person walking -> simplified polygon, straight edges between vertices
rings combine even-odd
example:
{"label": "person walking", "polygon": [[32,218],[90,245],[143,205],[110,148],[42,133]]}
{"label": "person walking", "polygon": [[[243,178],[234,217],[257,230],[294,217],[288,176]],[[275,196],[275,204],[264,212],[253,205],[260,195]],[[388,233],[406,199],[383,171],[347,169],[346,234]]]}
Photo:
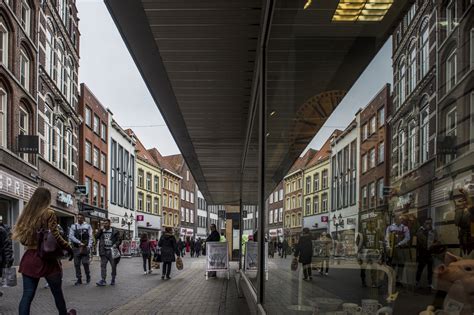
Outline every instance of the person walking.
{"label": "person walking", "polygon": [[[215,224],[211,224],[210,227],[211,232],[209,236],[207,237],[206,242],[219,242],[220,240],[220,236],[219,232],[218,232]],[[216,272],[214,271],[210,271],[208,274],[209,277],[216,277]]]}
{"label": "person walking", "polygon": [[158,245],[161,249],[161,256],[163,264],[162,273],[162,279],[167,279],[171,279],[170,275],[171,271],[172,263],[176,260],[175,256],[180,256],[180,253],[178,249],[176,239],[174,235],[173,236],[173,231],[171,227],[166,227],[165,232],[161,237],[159,241]]}
{"label": "person walking", "polygon": [[289,245],[287,240],[285,238],[282,243],[282,253],[281,258],[285,258],[286,259],[288,251]]}
{"label": "person walking", "polygon": [[86,278],[86,283],[89,284],[91,280],[89,264],[90,264],[90,254],[92,246],[93,240],[92,229],[91,225],[86,222],[84,217],[82,214],[78,214],[77,219],[77,223],[72,225],[69,230],[69,239],[72,244],[74,256],[74,264],[76,276],[76,280],[75,285],[79,285],[82,284],[81,264],[83,265]]}
{"label": "person walking", "polygon": [[427,269],[427,276],[429,288],[431,288],[432,284],[433,276],[433,258],[432,254],[433,246],[436,246],[438,243],[438,238],[437,231],[433,227],[431,218],[427,218],[425,221],[423,226],[418,230],[417,235],[417,259],[416,284],[416,288],[420,288],[420,282],[423,271],[426,265]]}
{"label": "person walking", "polygon": [[396,273],[396,285],[402,287],[402,282],[401,284],[404,268],[405,262],[409,260],[409,256],[410,254],[408,246],[411,236],[408,227],[402,222],[406,219],[403,215],[393,217],[395,222],[387,227],[385,235],[386,246],[388,254],[388,264],[393,268]]}
{"label": "person walking", "polygon": [[[332,249],[332,240],[329,235],[325,232],[323,232],[320,237],[320,249],[321,247],[320,255],[322,259],[321,265],[320,274],[321,275],[325,274],[327,277],[329,270],[329,265],[330,257]],[[324,274],[324,267],[326,267],[325,272]]]}
{"label": "person walking", "polygon": [[281,258],[282,254],[282,242],[279,240],[277,244],[278,253],[278,257],[279,255]]}
{"label": "person walking", "polygon": [[[139,246],[141,250],[142,254],[143,264],[144,274],[150,274],[152,273],[151,262],[152,253],[154,249],[152,244],[151,241],[149,241],[147,233],[143,233],[141,236],[140,240],[140,244]],[[147,269],[147,261],[148,263],[148,272]]]}
{"label": "person walking", "polygon": [[201,251],[201,240],[200,237],[197,241],[196,239],[195,246],[195,254],[196,258],[199,258]]}
{"label": "person walking", "polygon": [[194,257],[195,251],[195,243],[196,243],[194,238],[191,238],[190,247],[191,257]]}
{"label": "person walking", "polygon": [[96,239],[99,244],[99,253],[101,265],[101,280],[97,282],[97,286],[104,286],[107,284],[106,280],[107,266],[108,261],[111,266],[111,280],[110,285],[115,285],[116,281],[116,266],[118,262],[112,255],[112,250],[118,249],[121,242],[120,235],[119,231],[112,227],[110,219],[104,219],[102,227],[96,235]]}
{"label": "person walking", "polygon": [[184,257],[185,253],[185,244],[181,238],[178,241],[177,245],[182,257]]}
{"label": "person walking", "polygon": [[303,228],[302,234],[298,242],[295,247],[295,251],[294,255],[302,265],[303,271],[303,280],[312,280],[312,269],[311,265],[313,252],[312,241],[310,233],[309,228]]}
{"label": "person walking", "polygon": [[16,223],[13,233],[12,239],[20,242],[26,249],[19,266],[19,271],[22,275],[23,283],[23,294],[19,306],[19,315],[25,315],[30,314],[30,307],[35,295],[40,278],[44,277],[48,283],[54,298],[56,307],[60,315],[71,314],[76,314],[76,310],[71,309],[68,313],[62,289],[62,267],[59,256],[45,257],[41,258],[39,254],[37,234],[39,230],[48,231],[53,235],[60,249],[67,251],[71,261],[73,258],[73,253],[72,248],[69,244],[60,234],[55,213],[50,207],[51,201],[51,194],[48,188],[41,187],[36,189],[28,203],[23,209]]}
{"label": "person walking", "polygon": [[[10,268],[14,262],[12,244],[11,236],[10,227],[4,224],[2,215],[0,218],[0,279],[2,279],[3,268]],[[0,296],[4,295],[0,290]],[[0,283],[1,285],[1,280]]]}

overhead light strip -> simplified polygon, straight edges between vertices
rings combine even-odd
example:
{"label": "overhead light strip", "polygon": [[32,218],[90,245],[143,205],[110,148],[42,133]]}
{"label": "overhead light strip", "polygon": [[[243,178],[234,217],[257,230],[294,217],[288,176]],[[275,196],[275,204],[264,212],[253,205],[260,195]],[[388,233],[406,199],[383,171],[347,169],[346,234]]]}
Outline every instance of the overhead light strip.
{"label": "overhead light strip", "polygon": [[384,17],[392,5],[394,0],[340,0],[332,19],[333,22],[374,22],[381,21]]}

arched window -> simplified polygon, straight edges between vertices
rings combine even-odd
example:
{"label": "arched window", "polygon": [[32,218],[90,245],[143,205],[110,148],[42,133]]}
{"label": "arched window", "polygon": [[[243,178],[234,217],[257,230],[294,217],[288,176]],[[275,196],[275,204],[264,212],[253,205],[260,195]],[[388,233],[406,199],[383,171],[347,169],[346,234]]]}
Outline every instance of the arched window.
{"label": "arched window", "polygon": [[409,124],[408,131],[408,169],[411,170],[415,168],[416,162],[416,126],[415,121],[411,121]]}
{"label": "arched window", "polygon": [[404,102],[406,98],[406,62],[405,58],[402,58],[399,63],[398,66],[398,77],[399,81],[398,88],[399,106],[401,106]]}
{"label": "arched window", "polygon": [[[21,135],[29,135],[30,133],[30,114],[25,104],[21,103],[20,102],[19,109],[19,127],[18,134]],[[20,157],[26,161],[28,161],[28,154],[20,153]]]}
{"label": "arched window", "polygon": [[398,174],[401,175],[406,171],[406,131],[400,128],[399,127],[398,134],[398,166],[399,170]]}
{"label": "arched window", "polygon": [[178,207],[179,204],[178,199],[179,198],[175,196],[174,201],[174,209],[179,209],[179,205]]}
{"label": "arched window", "polygon": [[8,60],[9,40],[9,33],[7,28],[5,24],[1,19],[0,22],[0,62],[6,66],[7,68],[8,66]]}
{"label": "arched window", "polygon": [[53,76],[53,71],[54,49],[54,40],[55,32],[54,27],[52,22],[49,18],[48,20],[46,30],[46,45],[45,60],[45,69],[47,73],[51,76]]}
{"label": "arched window", "polygon": [[52,101],[49,96],[46,100],[44,108],[44,148],[43,157],[48,161],[54,164],[56,159],[55,158],[53,142],[54,137],[53,120],[53,109],[52,105],[53,105]]}
{"label": "arched window", "polygon": [[409,47],[409,51],[408,56],[409,60],[408,67],[408,94],[409,94],[415,89],[417,81],[417,64],[416,59],[417,55],[416,46],[416,41],[412,41]]}
{"label": "arched window", "polygon": [[164,226],[168,225],[167,220],[168,220],[167,213],[168,212],[163,211],[163,225],[166,225]]}
{"label": "arched window", "polygon": [[30,71],[31,63],[29,58],[26,52],[23,48],[21,48],[20,53],[20,83],[23,87],[29,91],[30,91]]}
{"label": "arched window", "polygon": [[0,146],[3,147],[7,147],[7,139],[8,113],[8,96],[6,91],[2,88],[0,88]]}
{"label": "arched window", "polygon": [[173,225],[173,217],[172,213],[169,213],[168,216],[168,225],[171,226]]}
{"label": "arched window", "polygon": [[58,41],[57,44],[56,50],[55,71],[53,71],[57,73],[52,75],[55,76],[56,80],[56,84],[59,89],[63,92],[63,84],[65,72],[64,70],[65,64],[65,53],[64,46],[62,42],[63,41]]}
{"label": "arched window", "polygon": [[299,212],[297,215],[297,225],[295,226],[301,226],[302,224],[302,213]]}
{"label": "arched window", "polygon": [[424,163],[428,160],[429,152],[429,110],[428,101],[427,97],[424,97],[421,103],[420,120],[420,163]]}
{"label": "arched window", "polygon": [[174,226],[178,226],[179,222],[179,219],[177,214],[175,214],[174,217]]}
{"label": "arched window", "polygon": [[424,77],[428,72],[429,64],[429,31],[428,20],[429,19],[425,18],[421,25],[419,37],[419,44],[420,50],[419,48],[420,58],[420,79]]}
{"label": "arched window", "polygon": [[28,36],[30,35],[31,21],[31,13],[32,11],[27,1],[28,0],[22,0],[21,3],[21,9],[20,13],[21,13],[20,19],[21,25],[25,32]]}

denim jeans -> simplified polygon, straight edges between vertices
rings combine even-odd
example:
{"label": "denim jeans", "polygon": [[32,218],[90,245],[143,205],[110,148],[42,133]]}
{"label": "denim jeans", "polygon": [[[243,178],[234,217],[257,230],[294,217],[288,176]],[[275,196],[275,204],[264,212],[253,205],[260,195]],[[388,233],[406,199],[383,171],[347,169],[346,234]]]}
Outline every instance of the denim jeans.
{"label": "denim jeans", "polygon": [[147,264],[148,261],[148,271],[152,270],[151,269],[151,254],[144,254],[142,253],[143,264],[143,268],[146,273],[147,270],[146,266]]}
{"label": "denim jeans", "polygon": [[116,265],[115,261],[112,257],[112,254],[110,250],[106,250],[106,251],[105,255],[101,255],[100,257],[101,261],[101,277],[105,282],[106,278],[107,264],[109,262],[111,266],[112,271],[111,272],[112,280],[115,280],[116,274]]}
{"label": "denim jeans", "polygon": [[[23,275],[23,295],[19,305],[19,315],[30,315],[30,307],[35,295],[40,278],[34,278]],[[56,306],[60,315],[67,315],[66,305],[62,290],[62,274],[58,273],[45,278],[49,286],[54,298]]]}

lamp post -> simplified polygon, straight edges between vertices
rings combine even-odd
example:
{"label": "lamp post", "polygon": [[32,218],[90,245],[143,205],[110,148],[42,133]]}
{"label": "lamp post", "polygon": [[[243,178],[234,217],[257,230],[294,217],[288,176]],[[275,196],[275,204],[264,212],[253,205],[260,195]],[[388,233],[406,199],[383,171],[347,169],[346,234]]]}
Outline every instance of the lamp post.
{"label": "lamp post", "polygon": [[131,240],[131,234],[130,227],[132,224],[134,220],[133,214],[131,212],[129,217],[127,213],[125,213],[124,218],[125,218],[125,222],[128,226],[128,240]]}
{"label": "lamp post", "polygon": [[[339,237],[338,230],[339,226],[343,227],[344,225],[344,218],[343,220],[341,213],[337,218],[335,214],[334,215],[332,219],[333,219],[333,223],[336,228],[336,240],[339,241]],[[336,251],[337,243],[335,247],[334,245],[334,256],[336,255]]]}

